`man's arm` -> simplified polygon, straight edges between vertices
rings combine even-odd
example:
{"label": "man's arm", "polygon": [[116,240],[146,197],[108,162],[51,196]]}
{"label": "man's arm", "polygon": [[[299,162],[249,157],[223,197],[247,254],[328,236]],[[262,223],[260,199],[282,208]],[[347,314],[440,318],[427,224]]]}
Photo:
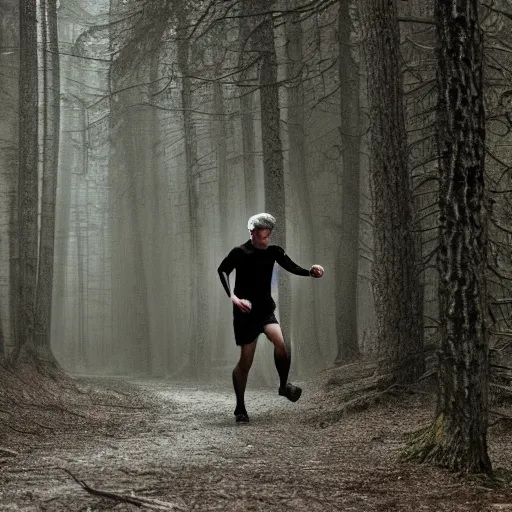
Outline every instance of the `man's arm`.
{"label": "man's arm", "polygon": [[235,294],[231,292],[229,280],[229,275],[236,266],[240,254],[238,248],[236,248],[231,251],[218,268],[218,273],[223,286],[228,296],[236,307],[245,313],[248,313],[251,309],[251,305],[245,300],[238,298]]}
{"label": "man's arm", "polygon": [[233,270],[236,266],[237,256],[237,249],[234,247],[222,262],[218,268],[218,273],[222,284],[229,298],[233,296],[230,288],[229,275]]}
{"label": "man's arm", "polygon": [[301,267],[291,260],[289,256],[285,252],[283,248],[276,246],[276,262],[287,271],[296,275],[303,276],[311,276],[310,270],[305,269]]}

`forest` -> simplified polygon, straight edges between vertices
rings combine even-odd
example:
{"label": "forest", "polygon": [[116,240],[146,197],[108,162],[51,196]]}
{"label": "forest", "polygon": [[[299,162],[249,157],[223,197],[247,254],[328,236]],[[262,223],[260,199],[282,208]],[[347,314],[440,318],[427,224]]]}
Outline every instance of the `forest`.
{"label": "forest", "polygon": [[[306,510],[407,511],[512,510],[512,70],[512,4],[505,0],[0,0],[0,483],[0,510]],[[216,271],[228,252],[250,239],[246,221],[258,212],[269,212],[277,221],[271,237],[299,266],[323,265],[323,279],[296,277],[275,264],[271,285],[276,312],[292,362],[290,378],[304,387],[304,397],[295,406],[278,397],[272,345],[261,334],[246,392],[252,420],[246,428],[234,424],[231,373],[240,353],[233,336],[233,310]]]}

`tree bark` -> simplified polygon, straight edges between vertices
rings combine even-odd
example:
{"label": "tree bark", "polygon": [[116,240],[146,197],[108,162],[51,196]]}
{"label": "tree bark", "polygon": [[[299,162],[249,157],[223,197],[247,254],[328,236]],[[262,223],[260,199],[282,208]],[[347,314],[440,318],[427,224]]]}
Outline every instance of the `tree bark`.
{"label": "tree bark", "polygon": [[[88,197],[88,182],[87,178],[88,168],[88,122],[85,105],[81,105],[82,123],[81,127],[82,139],[81,143],[82,157],[82,168],[80,173],[76,175],[75,192],[75,225],[76,247],[77,294],[77,315],[78,319],[77,332],[77,356],[74,361],[78,360],[79,368],[84,372],[88,367],[88,352],[87,348],[88,334],[87,309],[88,303],[88,286],[87,271],[88,249],[88,223],[86,206]],[[81,196],[85,188],[85,201]]]}
{"label": "tree bark", "polygon": [[[213,97],[214,117],[212,129],[214,134],[213,139],[215,148],[218,182],[218,187],[220,240],[222,252],[227,254],[232,246],[230,234],[237,231],[232,224],[232,215],[230,215],[229,186],[228,149],[228,130],[225,103],[225,96],[223,86],[219,81],[214,81],[213,86]],[[223,359],[225,355],[225,340],[229,338],[230,324],[219,320],[217,327],[217,340],[219,340],[215,351],[217,359]],[[214,70],[222,68],[223,55],[219,48],[224,48],[226,43],[223,34],[215,32],[215,38],[212,42],[214,46]],[[224,289],[218,291],[223,293]]]}
{"label": "tree bark", "polygon": [[406,384],[414,382],[424,371],[422,313],[420,306],[418,279],[419,263],[414,239],[411,207],[412,196],[407,164],[406,137],[399,55],[399,30],[397,17],[396,0],[366,0],[363,14],[367,32],[364,45],[367,62],[369,103],[371,115],[371,176],[373,189],[374,241],[375,239],[373,268],[374,282],[374,295],[377,323],[377,344],[379,352],[378,372],[384,377],[386,385],[392,382]]}
{"label": "tree bark", "polygon": [[[407,98],[405,104],[407,119],[408,143],[408,161],[413,190],[415,233],[417,252],[427,264],[423,264],[419,277],[421,308],[424,318],[438,319],[438,309],[437,272],[430,260],[438,245],[438,240],[433,234],[438,225],[437,209],[438,185],[437,180],[428,179],[437,172],[435,133],[435,115],[436,93],[434,81],[436,64],[434,52],[424,48],[436,46],[435,30],[411,23],[404,23],[401,27],[401,38],[403,42],[407,38],[422,46],[408,45],[402,55],[408,66],[415,69],[415,73],[404,73],[404,87],[407,91]],[[403,15],[412,18],[433,19],[433,2],[424,2],[420,0],[414,0],[404,4]],[[424,336],[432,338],[433,331],[429,332],[428,327],[424,325]],[[431,328],[435,320],[427,322]]]}
{"label": "tree bark", "polygon": [[[265,210],[277,219],[278,224],[273,233],[273,243],[286,249],[286,219],[284,171],[280,125],[279,88],[277,82],[277,61],[274,40],[274,30],[272,14],[263,14],[257,18],[261,24],[254,35],[255,47],[261,54],[260,79],[260,97],[264,177]],[[290,351],[291,313],[290,279],[287,272],[280,272],[276,265],[278,276],[278,289],[279,319],[286,343]],[[273,6],[273,0],[262,1],[260,7],[263,11],[268,11]]]}
{"label": "tree bark", "polygon": [[[151,367],[152,373],[160,376],[167,375],[170,359],[169,354],[170,349],[166,323],[168,315],[166,300],[166,294],[172,295],[173,282],[168,276],[167,245],[163,242],[167,239],[166,190],[162,185],[165,179],[162,174],[168,170],[163,168],[161,162],[162,146],[162,139],[159,114],[157,108],[152,108],[148,128],[151,134],[153,149],[150,163],[148,181],[148,190],[150,209],[146,222],[149,238],[148,248],[152,254],[146,264],[150,287],[147,298],[149,305],[151,346]],[[157,101],[161,38],[167,24],[167,15],[162,17],[160,23],[155,24],[156,36],[152,44],[149,74],[149,98],[151,102]]]}
{"label": "tree bark", "polygon": [[38,81],[36,0],[22,0],[20,4],[20,58],[19,147],[18,219],[19,261],[19,273],[18,277],[19,293],[17,303],[17,348],[14,355],[15,360],[19,355],[20,351],[25,345],[32,346],[34,338],[35,294],[38,257],[38,228],[37,224],[38,206]]}
{"label": "tree bark", "polygon": [[[300,246],[300,254],[302,259],[310,264],[314,264],[315,254],[315,231],[313,227],[313,219],[311,207],[310,185],[306,167],[307,158],[304,113],[304,89],[302,71],[304,65],[303,50],[303,32],[299,14],[295,12],[289,15],[286,20],[285,29],[287,44],[287,60],[286,71],[288,83],[286,88],[287,96],[288,118],[289,169],[292,185],[295,188],[298,200],[296,221],[298,228],[299,241],[296,246]],[[295,345],[298,351],[294,358],[297,364],[301,362],[305,365],[298,369],[303,373],[309,373],[314,371],[320,350],[317,334],[316,317],[314,294],[314,280],[300,280],[297,284],[296,302],[293,320],[295,329],[298,334]],[[289,1],[287,5],[289,9],[293,9],[293,2]],[[296,314],[300,315],[297,319]]]}
{"label": "tree bark", "polygon": [[193,107],[192,98],[192,82],[189,71],[190,61],[190,42],[187,31],[188,21],[186,7],[180,0],[178,4],[178,28],[177,32],[178,42],[178,64],[181,75],[182,88],[181,93],[182,104],[185,153],[185,162],[187,170],[187,183],[189,214],[190,242],[190,268],[195,269],[190,273],[191,281],[191,302],[189,370],[195,378],[207,378],[210,360],[206,355],[206,317],[200,313],[208,309],[206,282],[206,274],[200,229],[199,206],[199,180],[196,175],[198,163],[196,140],[192,111]]}
{"label": "tree bark", "polygon": [[51,353],[50,342],[53,283],[55,232],[55,211],[57,184],[57,172],[59,149],[60,106],[60,76],[56,0],[41,0],[40,8],[41,16],[41,28],[43,43],[43,152],[41,218],[38,274],[36,296],[35,333],[35,344],[39,351],[47,354]]}
{"label": "tree bark", "polygon": [[435,7],[435,16],[439,40],[438,59],[438,125],[441,223],[440,230],[440,249],[438,255],[441,345],[439,352],[439,390],[438,419],[442,420],[439,441],[430,456],[433,460],[454,470],[471,473],[492,472],[487,450],[488,394],[489,365],[488,354],[488,334],[485,315],[486,282],[485,278],[487,239],[486,219],[484,205],[485,114],[483,100],[483,39],[478,17],[478,0],[437,0]]}
{"label": "tree bark", "polygon": [[[2,237],[0,237],[0,258],[2,262],[0,269],[0,360],[9,357],[16,345],[17,320],[19,291],[17,282],[18,270],[17,198],[19,155],[18,145],[19,139],[19,51],[1,51],[0,56],[0,90],[2,101],[2,114],[0,118],[1,159],[0,164],[0,214],[3,222]],[[6,49],[19,47],[19,4],[10,0],[1,0],[0,5],[0,47]]]}
{"label": "tree bark", "polygon": [[255,100],[255,93],[248,87],[246,87],[250,71],[243,69],[246,64],[246,56],[248,51],[251,47],[250,38],[252,26],[251,19],[248,15],[252,13],[252,7],[250,2],[242,2],[240,7],[241,11],[241,15],[239,24],[240,42],[240,49],[241,55],[239,60],[242,70],[240,74],[240,80],[243,86],[239,88],[243,152],[243,162],[245,193],[246,215],[248,218],[256,213],[257,200],[256,187],[257,189],[256,176],[255,141],[254,116],[253,111]]}
{"label": "tree bark", "polygon": [[359,94],[360,90],[358,65],[352,55],[351,34],[354,30],[349,8],[350,0],[340,0],[338,17],[339,31],[339,73],[341,104],[341,119],[340,132],[343,170],[342,179],[342,214],[341,237],[338,257],[336,263],[336,326],[338,350],[335,362],[339,364],[353,361],[359,357],[358,332],[358,311],[357,306],[358,294],[359,228],[360,196],[360,154],[361,138]]}
{"label": "tree bark", "polygon": [[[228,184],[227,145],[228,137],[223,86],[219,81],[215,81],[213,85],[213,98],[215,119],[214,126],[215,133],[214,137],[216,150],[216,161],[218,172],[219,201],[220,233],[222,247],[224,251],[229,249],[229,234],[231,231],[230,226],[231,224],[229,216],[228,207],[229,203],[226,199],[228,195]],[[217,62],[218,66],[221,66],[222,62]]]}

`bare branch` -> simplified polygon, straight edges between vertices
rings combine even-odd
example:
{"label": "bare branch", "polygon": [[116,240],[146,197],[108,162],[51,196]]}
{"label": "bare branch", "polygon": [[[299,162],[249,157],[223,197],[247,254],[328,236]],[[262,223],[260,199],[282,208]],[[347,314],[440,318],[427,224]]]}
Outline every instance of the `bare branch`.
{"label": "bare branch", "polygon": [[434,20],[430,19],[423,18],[409,17],[397,17],[398,21],[404,23],[415,23],[422,24],[435,25],[435,24]]}

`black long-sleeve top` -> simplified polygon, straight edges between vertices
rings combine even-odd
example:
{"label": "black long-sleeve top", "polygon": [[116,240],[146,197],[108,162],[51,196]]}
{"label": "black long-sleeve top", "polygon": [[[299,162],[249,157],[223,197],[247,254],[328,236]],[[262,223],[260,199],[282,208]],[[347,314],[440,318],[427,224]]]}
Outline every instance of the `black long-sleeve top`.
{"label": "black long-sleeve top", "polygon": [[[271,295],[271,279],[275,261],[288,272],[301,276],[310,276],[310,272],[293,262],[281,247],[276,245],[270,245],[265,249],[256,248],[249,239],[246,243],[231,250],[218,268],[219,277],[228,296],[231,297],[228,275],[236,268],[236,276],[234,294],[241,299],[248,299],[252,304],[252,312],[265,314],[273,311],[276,306]],[[234,305],[234,313],[239,311]]]}

